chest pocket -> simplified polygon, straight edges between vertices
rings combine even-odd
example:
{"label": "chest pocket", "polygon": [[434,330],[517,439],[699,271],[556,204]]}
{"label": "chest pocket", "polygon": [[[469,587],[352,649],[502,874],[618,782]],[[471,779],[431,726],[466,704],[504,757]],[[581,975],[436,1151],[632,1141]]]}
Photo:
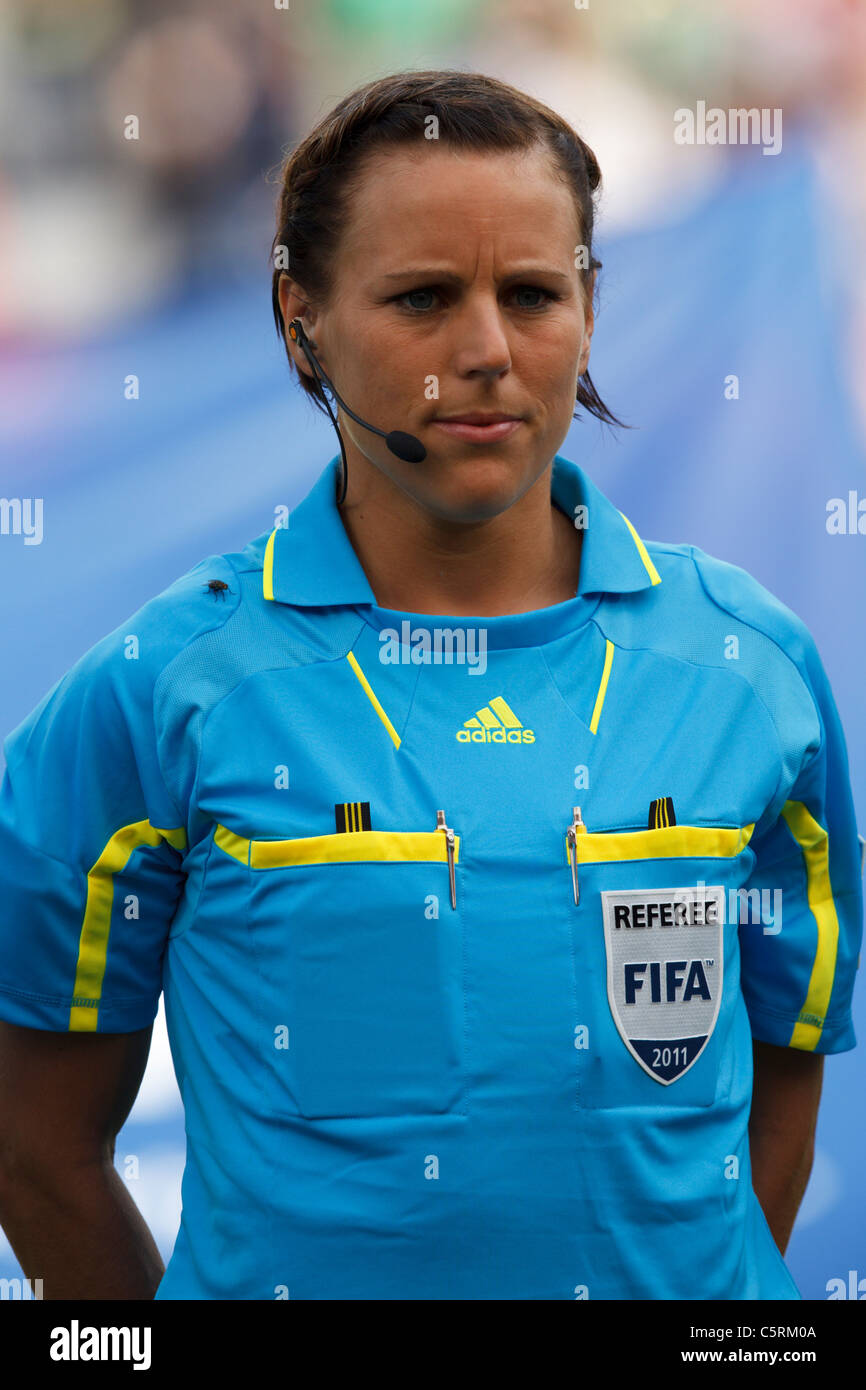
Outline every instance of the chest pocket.
{"label": "chest pocket", "polygon": [[747,846],[755,826],[737,827],[674,825],[645,830],[580,831],[566,850],[572,889],[577,879],[573,926],[580,1022],[575,1035],[579,1108],[708,1106],[730,1089],[734,1067],[751,1064],[750,1030],[739,988],[738,918],[728,921],[731,894],[745,882],[755,858]]}
{"label": "chest pocket", "polygon": [[[313,1119],[441,1113],[457,1110],[463,1097],[463,936],[459,896],[453,908],[447,843],[444,831],[363,830],[284,840],[243,840],[220,827],[216,843],[247,863],[250,945],[259,965],[263,1046],[268,1049],[273,1111]],[[453,837],[453,863],[456,883],[461,838]]]}

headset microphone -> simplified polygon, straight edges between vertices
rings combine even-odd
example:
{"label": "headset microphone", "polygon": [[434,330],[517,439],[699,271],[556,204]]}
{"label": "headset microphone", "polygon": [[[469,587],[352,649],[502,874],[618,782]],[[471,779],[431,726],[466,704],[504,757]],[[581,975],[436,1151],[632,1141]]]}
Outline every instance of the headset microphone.
{"label": "headset microphone", "polygon": [[[426,458],[427,452],[421,441],[415,436],[406,432],[397,430],[386,432],[367,422],[349,408],[339,395],[313,353],[307,336],[300,319],[295,318],[288,324],[288,333],[304,353],[314,372],[325,384],[348,415],[363,427],[383,438],[390,452],[403,461],[411,463],[420,463]],[[321,394],[339,439],[343,465],[343,483],[338,505],[342,502],[345,496],[347,480],[347,462],[341,434],[335,417],[323,393]]]}

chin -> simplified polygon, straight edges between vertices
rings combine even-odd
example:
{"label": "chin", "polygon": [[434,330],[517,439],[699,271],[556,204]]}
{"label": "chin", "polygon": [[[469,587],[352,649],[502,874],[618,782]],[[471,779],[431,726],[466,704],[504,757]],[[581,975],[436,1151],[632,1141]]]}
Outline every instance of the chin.
{"label": "chin", "polygon": [[469,460],[461,466],[445,466],[440,487],[412,492],[421,506],[443,519],[470,524],[488,520],[507,510],[525,491],[523,472],[499,460]]}

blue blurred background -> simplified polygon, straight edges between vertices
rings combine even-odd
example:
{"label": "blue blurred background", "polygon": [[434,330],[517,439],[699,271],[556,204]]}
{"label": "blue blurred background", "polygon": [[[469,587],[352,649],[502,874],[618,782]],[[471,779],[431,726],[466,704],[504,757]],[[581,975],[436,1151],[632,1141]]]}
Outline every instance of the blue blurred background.
{"label": "blue blurred background", "polygon": [[[275,508],[299,502],[337,449],[334,433],[294,386],[270,316],[270,251],[280,155],[353,86],[396,68],[455,67],[498,75],[559,109],[597,151],[604,178],[598,233],[602,270],[591,374],[606,402],[635,429],[611,434],[588,417],[575,423],[560,451],[582,464],[648,540],[687,541],[747,569],[802,617],[815,635],[843,717],[861,833],[866,833],[866,733],[863,613],[866,596],[866,220],[866,17],[848,0],[765,0],[758,15],[745,0],[694,7],[669,0],[579,10],[557,0],[448,0],[423,8],[396,0],[320,0],[282,10],[244,0],[166,5],[135,0],[11,0],[0,39],[0,498],[42,498],[42,539],[31,545],[11,528],[0,531],[0,731],[4,736],[87,648],[204,555],[238,548],[274,525]],[[866,1120],[863,1097],[866,1000],[854,997],[859,1050],[828,1059],[814,1170],[787,1257],[804,1298],[825,1298],[828,1279],[866,1276]],[[178,1225],[184,1146],[182,1115],[160,1010],[144,1087],[118,1140],[116,1161],[167,1260]],[[673,112],[696,104],[783,109],[783,149],[769,157],[756,145],[676,145]],[[828,505],[864,502],[863,534],[828,532]],[[19,1270],[0,1232],[0,1277]],[[139,116],[140,139],[122,136],[128,114]],[[133,373],[140,381],[139,399],[125,399],[124,382]]]}

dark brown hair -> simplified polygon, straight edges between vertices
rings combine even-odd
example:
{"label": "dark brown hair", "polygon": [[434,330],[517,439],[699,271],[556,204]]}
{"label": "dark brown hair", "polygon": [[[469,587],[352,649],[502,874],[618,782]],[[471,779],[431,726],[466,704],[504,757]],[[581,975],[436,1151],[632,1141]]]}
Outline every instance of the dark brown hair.
{"label": "dark brown hair", "polygon": [[[272,245],[272,304],[277,333],[285,340],[285,327],[279,301],[279,282],[283,269],[275,265],[278,247],[288,250],[288,274],[315,301],[326,303],[332,288],[332,268],[362,157],[375,147],[424,141],[425,122],[438,118],[438,139],[458,149],[523,150],[544,143],[575,197],[588,265],[579,269],[587,292],[601,263],[593,254],[594,195],[602,179],[595,153],[554,110],[506,83],[484,74],[453,70],[401,71],[368,83],[344,97],[285,158],[278,173],[281,185],[277,207],[277,228]],[[578,381],[576,401],[603,422],[621,425],[599,396],[587,370]],[[302,386],[322,410],[321,383],[300,373]]]}

